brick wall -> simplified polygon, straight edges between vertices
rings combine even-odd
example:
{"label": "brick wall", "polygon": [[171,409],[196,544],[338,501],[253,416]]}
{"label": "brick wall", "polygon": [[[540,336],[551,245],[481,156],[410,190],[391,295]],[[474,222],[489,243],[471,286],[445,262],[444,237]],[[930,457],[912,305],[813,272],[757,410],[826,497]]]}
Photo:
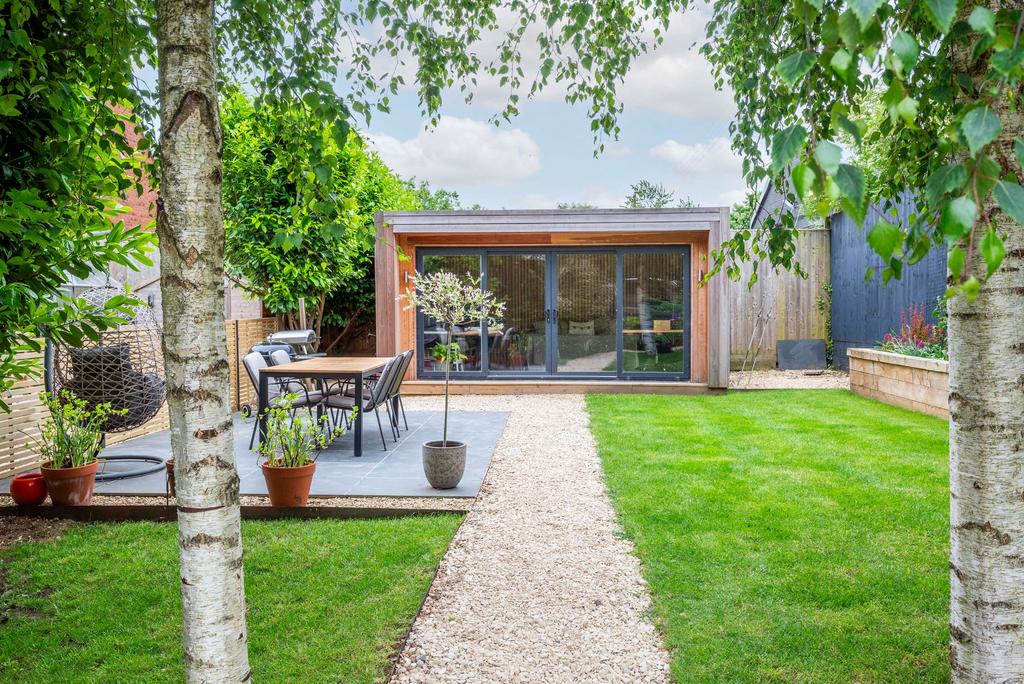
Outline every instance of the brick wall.
{"label": "brick wall", "polygon": [[872,349],[852,348],[847,350],[850,373],[850,388],[854,393],[920,412],[945,418],[949,418],[948,401],[948,361],[905,356]]}

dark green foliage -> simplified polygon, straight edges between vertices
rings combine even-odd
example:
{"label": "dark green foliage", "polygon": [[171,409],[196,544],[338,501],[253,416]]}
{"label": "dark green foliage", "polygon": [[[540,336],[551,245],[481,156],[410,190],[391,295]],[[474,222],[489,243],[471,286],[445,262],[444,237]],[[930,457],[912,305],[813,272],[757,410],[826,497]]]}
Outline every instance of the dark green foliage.
{"label": "dark green foliage", "polygon": [[948,682],[947,652],[949,503],[947,422],[861,398],[843,390],[736,392],[711,397],[589,395],[588,405],[611,496],[628,537],[634,542],[653,595],[655,619],[671,651],[673,678],[679,682],[837,682]]}
{"label": "dark green foliage", "polygon": [[[430,584],[438,562],[460,521],[456,515],[384,520],[244,522],[243,526],[249,643],[254,678],[264,681],[325,682],[376,682],[385,679],[395,647],[409,627]],[[57,541],[25,544],[0,555],[3,637],[0,641],[0,682],[181,682],[183,677],[177,527],[170,524],[131,523],[75,526]]]}
{"label": "dark green foliage", "polygon": [[224,129],[224,191],[227,271],[249,292],[260,299],[275,314],[294,314],[301,298],[306,298],[312,327],[319,328],[324,300],[336,294],[343,308],[335,316],[355,316],[373,305],[372,261],[375,238],[374,213],[379,210],[417,209],[416,194],[369,151],[355,133],[348,133],[341,148],[336,141],[336,124],[313,118],[304,106],[259,108],[237,90],[228,91],[222,101],[222,118]]}
{"label": "dark green foliage", "polygon": [[152,236],[139,228],[125,228],[117,200],[139,190],[146,159],[127,142],[125,132],[135,121],[123,112],[139,108],[141,94],[131,86],[134,63],[151,55],[143,38],[149,32],[139,13],[111,9],[106,3],[56,0],[45,3],[0,0],[0,394],[21,378],[40,373],[39,362],[14,357],[20,351],[39,351],[39,341],[44,335],[78,345],[84,336],[95,339],[98,331],[117,324],[129,299],[119,298],[102,310],[71,298],[60,289],[70,276],[83,278],[94,272],[106,272],[111,263],[132,267],[136,262],[149,263],[146,253],[152,248]]}

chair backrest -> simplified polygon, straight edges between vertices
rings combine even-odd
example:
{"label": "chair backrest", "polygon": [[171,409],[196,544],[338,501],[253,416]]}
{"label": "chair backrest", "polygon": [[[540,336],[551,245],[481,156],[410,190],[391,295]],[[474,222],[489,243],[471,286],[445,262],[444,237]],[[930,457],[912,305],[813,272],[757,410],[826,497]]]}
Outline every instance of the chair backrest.
{"label": "chair backrest", "polygon": [[[292,392],[300,395],[304,393],[305,389],[302,383],[296,380],[282,381],[278,384],[279,392]],[[292,359],[288,352],[282,349],[272,350],[270,355],[271,365],[278,366],[287,364],[292,362]]]}
{"label": "chair backrest", "polygon": [[[259,374],[261,370],[268,367],[268,365],[263,355],[259,352],[250,352],[243,357],[243,363],[254,387],[258,393],[259,387]],[[273,398],[279,395],[281,391],[279,383],[271,381],[268,386],[268,398]]]}
{"label": "chair backrest", "polygon": [[399,393],[401,385],[411,363],[413,355],[413,350],[408,350],[399,355],[400,360],[397,368],[392,386],[389,392],[389,397],[393,397]]}
{"label": "chair backrest", "polygon": [[394,375],[402,359],[399,355],[388,360],[381,372],[380,377],[374,385],[371,391],[371,402],[373,406],[379,406],[390,397],[390,390],[394,380]]}

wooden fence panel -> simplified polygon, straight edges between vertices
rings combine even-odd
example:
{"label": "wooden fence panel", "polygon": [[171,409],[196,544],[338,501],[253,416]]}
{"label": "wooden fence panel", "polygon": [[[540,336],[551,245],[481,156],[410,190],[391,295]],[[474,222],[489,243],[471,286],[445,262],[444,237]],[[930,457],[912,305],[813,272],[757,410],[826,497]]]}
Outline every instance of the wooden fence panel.
{"label": "wooden fence panel", "polygon": [[[8,413],[0,413],[0,477],[6,477],[35,467],[39,461],[34,441],[39,435],[39,425],[46,411],[44,406],[38,397],[43,388],[43,379],[26,379],[15,384],[4,398],[12,410]],[[42,354],[25,354],[19,358],[35,358],[41,362]]]}
{"label": "wooden fence panel", "polygon": [[[0,479],[36,468],[40,463],[33,439],[39,435],[38,427],[45,415],[45,408],[37,397],[44,390],[44,380],[40,378],[18,382],[5,399],[13,410],[9,413],[0,413]],[[241,358],[253,346],[277,329],[276,318],[225,320],[230,377],[231,407],[234,412],[244,403],[255,404],[255,392],[241,363]],[[170,428],[166,402],[156,416],[142,426],[126,432],[108,435],[107,444],[114,444]],[[41,360],[42,355],[34,355]]]}
{"label": "wooden fence panel", "polygon": [[830,242],[828,229],[808,228],[799,231],[796,243],[796,259],[807,273],[808,278],[801,278],[788,271],[773,271],[764,261],[758,264],[758,280],[752,288],[747,285],[754,268],[753,263],[747,261],[741,265],[741,281],[730,284],[732,318],[731,344],[732,367],[738,369],[749,349],[760,348],[757,360],[757,367],[775,367],[777,340],[800,339],[825,339],[828,314],[820,309],[819,300],[824,294],[824,288],[830,281]]}

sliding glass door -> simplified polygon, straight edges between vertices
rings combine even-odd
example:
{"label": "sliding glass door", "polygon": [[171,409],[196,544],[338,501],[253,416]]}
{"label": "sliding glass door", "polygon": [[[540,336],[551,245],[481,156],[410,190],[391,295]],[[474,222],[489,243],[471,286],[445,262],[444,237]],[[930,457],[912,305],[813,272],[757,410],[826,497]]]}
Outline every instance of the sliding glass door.
{"label": "sliding glass door", "polygon": [[556,337],[557,361],[554,371],[560,374],[585,375],[614,374],[617,370],[616,335],[617,316],[616,293],[616,254],[612,252],[560,252],[555,255],[555,305],[551,314],[553,333]]}
{"label": "sliding glass door", "polygon": [[660,250],[655,251],[627,251],[622,255],[623,301],[622,346],[622,372],[627,375],[660,374],[683,374],[689,370],[689,305],[688,288],[685,283],[688,261],[683,252]]}
{"label": "sliding glass door", "polygon": [[493,373],[547,373],[548,322],[547,281],[548,255],[544,253],[514,253],[510,254],[488,254],[486,261],[487,275],[486,287],[501,301],[505,303],[504,324],[500,334],[489,335],[488,369]]}
{"label": "sliding glass door", "polygon": [[[455,377],[601,377],[688,379],[690,366],[690,252],[687,246],[667,247],[604,247],[587,250],[564,248],[535,249],[419,250],[416,268],[423,273],[444,270],[477,278],[506,305],[501,329],[491,329],[483,322],[465,322],[450,335],[468,358],[452,370]],[[421,378],[442,377],[444,366],[434,359],[433,349],[447,340],[447,333],[420,312],[417,316],[418,371]]]}

